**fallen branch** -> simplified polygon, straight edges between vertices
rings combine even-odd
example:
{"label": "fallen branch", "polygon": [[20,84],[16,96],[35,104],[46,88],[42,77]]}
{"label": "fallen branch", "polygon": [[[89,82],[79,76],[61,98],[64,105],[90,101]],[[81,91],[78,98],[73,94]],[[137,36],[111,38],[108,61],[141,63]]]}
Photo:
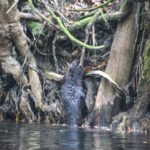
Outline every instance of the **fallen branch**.
{"label": "fallen branch", "polygon": [[21,19],[26,19],[30,20],[41,21],[41,17],[40,17],[37,15],[30,13],[26,13],[20,12],[19,15]]}
{"label": "fallen branch", "polygon": [[103,3],[103,4],[98,6],[94,8],[82,9],[70,9],[70,11],[74,11],[78,12],[82,11],[85,12],[89,11],[93,11],[97,9],[102,8],[106,6],[111,2],[113,1],[111,0],[106,1],[108,2]]}
{"label": "fallen branch", "polygon": [[[119,11],[114,13],[104,14],[104,16],[103,17],[101,16],[98,17],[96,21],[97,22],[102,22],[105,20],[102,18],[105,17],[107,21],[120,21],[126,17],[126,15],[130,12],[123,12]],[[90,17],[85,18],[77,22],[69,27],[68,26],[68,31],[71,32],[73,32],[74,31],[82,28],[88,24],[88,22],[90,22],[93,17],[94,16],[90,16]],[[33,14],[31,13],[26,13],[20,12],[19,14],[21,19],[25,19],[32,20],[41,21],[41,19],[43,19],[47,22],[49,22],[49,19],[45,19],[46,18],[44,15],[44,18],[42,16]]]}
{"label": "fallen branch", "polygon": [[101,76],[106,79],[113,85],[116,90],[117,91],[122,94],[124,95],[124,93],[117,83],[106,73],[100,70],[96,70],[94,71],[90,71],[86,73],[86,76],[94,75],[98,75]]}
{"label": "fallen branch", "polygon": [[[97,22],[102,22],[105,20],[103,19],[105,17],[107,21],[120,21],[126,17],[129,12],[130,11],[121,12],[123,11],[119,11],[114,13],[104,14],[104,16],[103,17],[101,16],[98,17],[96,21]],[[90,20],[91,20],[93,16],[89,16],[91,17],[86,17],[88,18],[83,19],[80,21],[79,21],[72,25],[68,28],[68,31],[72,32],[78,29],[80,29],[87,25]]]}
{"label": "fallen branch", "polygon": [[57,73],[51,72],[45,72],[46,77],[50,80],[60,81],[63,80],[64,76],[65,75],[61,75]]}
{"label": "fallen branch", "polygon": [[[107,80],[113,85],[117,92],[123,95],[124,95],[124,93],[117,83],[106,73],[100,70],[96,70],[94,71],[90,71],[85,74],[85,76],[97,75],[101,76]],[[46,77],[50,80],[60,81],[63,80],[64,76],[65,75],[61,75],[53,72],[45,72]]]}
{"label": "fallen branch", "polygon": [[[100,22],[104,21],[104,19],[105,17],[105,20],[110,21],[120,21],[126,17],[129,13],[131,10],[127,8],[128,0],[125,0],[120,8],[121,9],[117,12],[112,13],[104,14],[103,15],[98,17],[96,20],[96,22]],[[91,17],[88,17],[84,19],[83,19],[80,21],[74,24],[68,28],[68,31],[72,32],[72,31],[82,28],[90,22],[93,17],[94,16],[89,16]]]}

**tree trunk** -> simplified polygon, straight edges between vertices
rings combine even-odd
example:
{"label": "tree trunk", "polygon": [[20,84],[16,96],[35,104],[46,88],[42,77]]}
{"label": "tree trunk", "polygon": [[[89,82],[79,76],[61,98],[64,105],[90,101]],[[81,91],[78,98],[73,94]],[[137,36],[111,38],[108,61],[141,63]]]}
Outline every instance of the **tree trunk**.
{"label": "tree trunk", "polygon": [[[107,67],[106,68],[106,73],[110,75],[110,76],[121,88],[125,87],[128,82],[129,79],[134,52],[135,42],[137,30],[135,21],[136,7],[131,5],[130,6],[134,7],[134,8],[131,14],[122,22],[118,24],[117,29],[113,43],[111,48],[110,55]],[[115,90],[109,82],[104,79],[103,78],[100,84],[94,108],[92,112],[88,117],[87,124],[92,125],[99,125],[106,126],[110,125],[110,124],[112,120],[112,116],[118,113],[119,111],[119,107],[118,103],[115,107],[114,103],[116,103],[113,101],[115,94]]]}

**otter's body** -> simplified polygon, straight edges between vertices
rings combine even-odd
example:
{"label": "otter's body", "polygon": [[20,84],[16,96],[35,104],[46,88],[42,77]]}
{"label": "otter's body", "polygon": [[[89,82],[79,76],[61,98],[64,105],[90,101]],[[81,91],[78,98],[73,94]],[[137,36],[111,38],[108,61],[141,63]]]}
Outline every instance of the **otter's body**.
{"label": "otter's body", "polygon": [[87,113],[87,108],[85,102],[85,96],[82,85],[82,79],[83,67],[79,66],[81,67],[78,66],[78,61],[74,61],[68,68],[66,73],[65,76],[65,82],[62,87],[61,92],[62,99],[64,106],[66,110],[67,122],[70,126],[74,126],[79,125],[79,127],[82,123],[82,120],[85,115],[86,111]]}

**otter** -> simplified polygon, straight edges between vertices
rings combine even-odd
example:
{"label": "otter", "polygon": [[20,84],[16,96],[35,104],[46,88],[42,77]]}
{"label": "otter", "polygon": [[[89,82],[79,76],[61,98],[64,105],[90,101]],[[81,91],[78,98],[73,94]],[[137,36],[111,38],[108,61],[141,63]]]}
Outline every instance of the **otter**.
{"label": "otter", "polygon": [[85,94],[83,90],[82,82],[83,68],[82,66],[79,66],[79,61],[75,60],[71,65],[70,64],[65,75],[64,80],[65,81],[63,85],[62,84],[61,93],[62,101],[64,105],[64,107],[66,111],[67,120],[67,124],[71,126],[79,126],[83,123],[83,119],[88,112],[88,110],[85,101]]}

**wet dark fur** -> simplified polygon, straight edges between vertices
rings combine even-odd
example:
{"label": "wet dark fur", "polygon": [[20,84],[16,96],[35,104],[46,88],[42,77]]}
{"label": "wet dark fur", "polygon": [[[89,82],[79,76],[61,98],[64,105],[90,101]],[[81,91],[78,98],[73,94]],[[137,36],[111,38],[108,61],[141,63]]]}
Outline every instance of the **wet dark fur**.
{"label": "wet dark fur", "polygon": [[65,109],[66,109],[67,123],[72,126],[76,125],[80,125],[82,124],[82,120],[85,115],[87,112],[87,108],[85,102],[85,95],[83,91],[82,83],[82,79],[83,67],[79,66],[81,67],[78,66],[78,61],[74,61],[68,68],[66,73],[65,76],[65,82],[62,87],[61,92],[62,99]]}

